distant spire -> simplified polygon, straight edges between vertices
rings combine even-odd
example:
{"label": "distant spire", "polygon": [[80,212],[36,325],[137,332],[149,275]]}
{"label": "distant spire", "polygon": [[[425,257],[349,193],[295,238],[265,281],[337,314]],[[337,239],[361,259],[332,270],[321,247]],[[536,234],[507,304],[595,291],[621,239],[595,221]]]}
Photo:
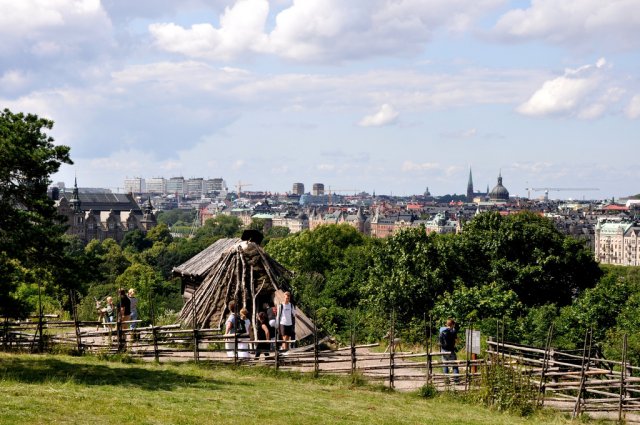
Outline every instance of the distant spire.
{"label": "distant spire", "polygon": [[473,200],[474,194],[473,184],[472,173],[471,167],[469,167],[469,175],[467,189],[467,201],[470,202]]}

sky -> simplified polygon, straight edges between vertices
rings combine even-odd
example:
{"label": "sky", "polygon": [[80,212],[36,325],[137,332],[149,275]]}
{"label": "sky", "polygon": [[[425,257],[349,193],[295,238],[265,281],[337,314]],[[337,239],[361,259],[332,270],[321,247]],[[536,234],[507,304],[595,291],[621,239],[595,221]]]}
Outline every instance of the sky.
{"label": "sky", "polygon": [[639,139],[640,131],[640,0],[139,0],[0,0],[0,107],[17,112],[33,113],[56,121],[51,134],[58,144],[70,146],[73,165],[65,165],[51,179],[85,187],[123,187],[125,177],[223,177],[231,187],[243,181],[246,190],[288,192],[294,182],[302,182],[309,192],[313,183],[323,183],[337,193],[363,191],[397,195],[422,194],[427,187],[433,195],[465,193],[470,167],[476,191],[494,187],[499,173],[512,196],[542,196],[541,188],[573,189],[549,192],[551,198],[600,199],[640,194]]}

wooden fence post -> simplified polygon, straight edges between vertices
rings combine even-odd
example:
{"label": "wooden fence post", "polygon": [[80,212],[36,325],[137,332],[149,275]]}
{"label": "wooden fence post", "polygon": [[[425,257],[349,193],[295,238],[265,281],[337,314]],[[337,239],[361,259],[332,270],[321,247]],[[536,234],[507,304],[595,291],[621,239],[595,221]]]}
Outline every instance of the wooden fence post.
{"label": "wooden fence post", "polygon": [[158,347],[157,334],[155,318],[155,306],[153,300],[151,292],[149,295],[149,301],[151,321],[152,331],[152,335],[154,350],[154,356],[156,363],[159,363],[159,352]]}
{"label": "wooden fence post", "polygon": [[427,384],[431,384],[433,379],[432,374],[433,373],[432,369],[433,367],[431,350],[432,348],[431,344],[432,336],[432,317],[430,314],[429,320],[425,334],[426,334],[426,342],[427,364]]}
{"label": "wooden fence post", "polygon": [[394,365],[395,346],[394,342],[395,336],[395,311],[396,310],[392,309],[391,316],[391,327],[389,335],[389,387],[394,389],[394,369],[395,363]]}
{"label": "wooden fence post", "polygon": [[279,341],[278,343],[279,337],[279,325],[280,324],[276,323],[275,330],[275,354],[274,359],[276,372],[279,368],[279,345],[278,347]]}
{"label": "wooden fence post", "polygon": [[314,344],[314,377],[318,378],[319,374],[319,368],[318,347],[318,338],[316,321],[317,317],[315,309],[314,312],[314,322],[313,326]]}
{"label": "wooden fence post", "polygon": [[195,363],[199,363],[199,351],[198,342],[197,319],[197,301],[194,293],[192,300],[192,307],[193,341],[194,359]]}
{"label": "wooden fence post", "polygon": [[[582,363],[580,381],[577,398],[574,408],[572,418],[574,419],[581,414],[581,410],[582,408],[581,403],[584,393],[584,389],[586,378],[586,372],[589,366],[590,359],[591,345],[591,329],[589,328],[585,333],[585,337],[583,349]],[[588,360],[586,359],[588,354]]]}
{"label": "wooden fence post", "polygon": [[627,334],[624,334],[623,339],[622,357],[622,361],[620,375],[620,388],[618,412],[618,422],[622,424],[623,416],[623,411],[625,395],[625,381],[626,373],[627,351],[628,347]]}
{"label": "wooden fence post", "polygon": [[74,326],[75,330],[77,347],[79,354],[83,354],[83,347],[81,338],[81,334],[79,326],[79,322],[78,318],[76,300],[74,292],[71,288],[69,291],[72,314],[74,322]]}
{"label": "wooden fence post", "polygon": [[545,346],[545,350],[544,354],[540,380],[538,392],[538,399],[536,403],[541,408],[544,404],[544,400],[546,387],[545,385],[546,375],[549,365],[550,354],[552,337],[553,335],[554,324],[552,323],[549,328]]}

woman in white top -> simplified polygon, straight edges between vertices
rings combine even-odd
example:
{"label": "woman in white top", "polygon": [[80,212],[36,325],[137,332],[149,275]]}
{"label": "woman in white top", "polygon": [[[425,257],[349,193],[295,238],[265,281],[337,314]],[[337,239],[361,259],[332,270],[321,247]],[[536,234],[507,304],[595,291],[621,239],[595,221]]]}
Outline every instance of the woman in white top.
{"label": "woman in white top", "polygon": [[277,323],[279,326],[280,338],[284,341],[282,345],[282,350],[286,351],[289,347],[289,342],[295,335],[295,313],[294,308],[290,301],[291,299],[291,295],[288,291],[284,293],[285,298],[285,302],[279,306],[278,311]]}

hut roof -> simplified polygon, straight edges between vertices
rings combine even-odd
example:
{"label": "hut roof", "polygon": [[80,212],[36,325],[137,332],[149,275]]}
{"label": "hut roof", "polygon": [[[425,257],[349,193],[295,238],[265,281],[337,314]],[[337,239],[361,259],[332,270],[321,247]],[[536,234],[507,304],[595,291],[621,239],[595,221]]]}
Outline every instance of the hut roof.
{"label": "hut roof", "polygon": [[184,263],[178,266],[173,268],[173,274],[181,277],[186,276],[191,277],[195,279],[202,278],[207,274],[219,259],[223,253],[233,250],[238,244],[242,242],[240,238],[226,238],[218,240],[202,251]]}

